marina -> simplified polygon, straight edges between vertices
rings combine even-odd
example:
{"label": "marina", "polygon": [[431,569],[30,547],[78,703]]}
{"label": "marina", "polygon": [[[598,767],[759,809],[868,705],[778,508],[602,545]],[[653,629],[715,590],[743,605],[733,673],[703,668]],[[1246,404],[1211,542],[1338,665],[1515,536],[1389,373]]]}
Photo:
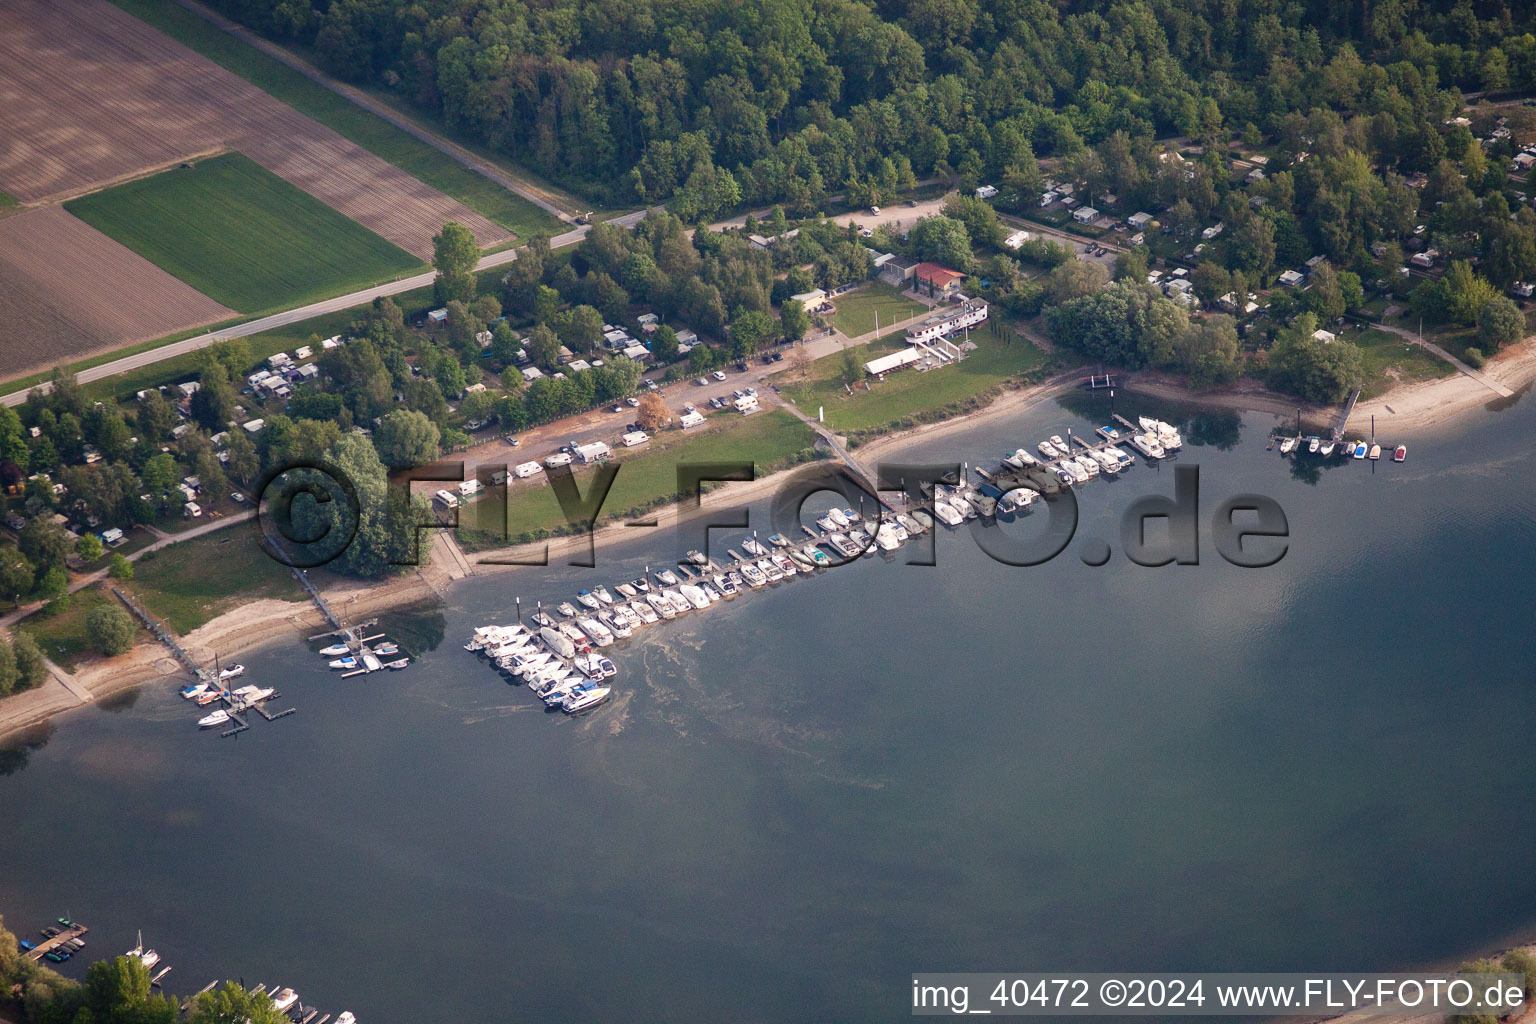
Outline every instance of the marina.
{"label": "marina", "polygon": [[[478,627],[464,647],[490,661],[505,678],[525,684],[549,709],[579,715],[605,704],[612,695],[613,662],[594,653],[632,636],[642,627],[705,609],[749,591],[770,587],[878,552],[890,554],[940,524],[954,529],[977,517],[988,519],[1025,512],[1035,503],[1100,477],[1110,480],[1137,462],[1121,445],[1128,444],[1150,464],[1173,457],[1184,445],[1174,426],[1149,416],[1134,422],[1115,414],[1110,422],[1093,429],[1091,440],[1071,431],[1039,442],[1040,459],[1021,447],[1004,456],[993,470],[963,465],[958,473],[922,488],[927,503],[900,511],[863,487],[873,512],[868,516],[851,508],[831,508],[812,525],[799,524],[809,543],[800,544],[776,533],[761,541],[755,531],[739,539],[720,562],[690,550],[673,567],[646,568],[644,575],[609,589],[605,586],[578,589],[575,604],[565,599],[554,606],[561,619],[552,619],[538,600],[527,625],[522,620],[520,597],[516,622]],[[371,652],[356,635],[347,632],[348,642],[321,650],[322,656],[346,650],[348,654],[330,664],[350,675],[365,673]],[[867,482],[871,475],[848,461],[850,478]]]}

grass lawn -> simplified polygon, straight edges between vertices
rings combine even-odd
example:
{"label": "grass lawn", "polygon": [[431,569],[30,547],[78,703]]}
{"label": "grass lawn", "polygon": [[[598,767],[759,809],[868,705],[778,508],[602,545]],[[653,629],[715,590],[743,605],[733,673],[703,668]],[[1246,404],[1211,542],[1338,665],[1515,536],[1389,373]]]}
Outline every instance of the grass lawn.
{"label": "grass lawn", "polygon": [[16,206],[18,203],[16,199],[8,194],[0,190],[0,209],[2,209]]}
{"label": "grass lawn", "polygon": [[185,635],[223,612],[254,599],[271,598],[301,602],[308,600],[290,569],[269,557],[256,543],[251,528],[238,525],[162,549],[135,562],[135,578],[122,585],[131,590],[149,612],[179,634]]}
{"label": "grass lawn", "polygon": [[85,629],[85,618],[91,610],[103,604],[110,604],[122,607],[117,599],[97,585],[82,590],[70,596],[66,609],[50,614],[45,611],[32,614],[20,624],[20,628],[32,635],[44,654],[67,669],[72,669],[84,658],[90,655]]}
{"label": "grass lawn", "polygon": [[[1026,339],[1010,333],[997,337],[989,331],[972,331],[971,340],[979,347],[956,366],[946,366],[924,372],[905,370],[889,375],[884,381],[858,385],[852,397],[846,394],[841,377],[844,356],[841,352],[818,359],[811,366],[808,379],[781,383],[782,392],[810,415],[823,406],[827,425],[840,433],[884,426],[900,419],[968,399],[1012,377],[1047,365],[1048,357]],[[870,346],[851,348],[861,363],[871,357]]]}
{"label": "grass lawn", "polygon": [[65,203],[68,211],[217,301],[245,314],[300,305],[340,293],[389,280],[423,268],[419,260],[239,154],[229,153],[186,168],[176,168]]}
{"label": "grass lawn", "polygon": [[1373,328],[1361,333],[1349,332],[1345,337],[1356,344],[1360,351],[1365,376],[1364,397],[1374,397],[1384,393],[1399,382],[1409,383],[1433,379],[1455,373],[1454,369],[1450,364],[1429,352],[1395,334]]}
{"label": "grass lawn", "polygon": [[[811,428],[785,410],[775,409],[744,417],[731,412],[718,413],[710,420],[725,419],[725,425],[711,427],[700,433],[662,432],[641,451],[631,453],[620,448],[617,460],[620,469],[602,509],[602,515],[621,514],[677,493],[677,468],[680,462],[754,462],[759,472],[814,445],[815,435]],[[521,535],[564,525],[564,518],[551,487],[545,485],[509,490],[506,536],[514,541]],[[497,539],[476,545],[483,537],[469,537],[472,546],[480,547],[505,545],[499,526],[500,502],[489,498],[460,511],[461,524],[493,534]],[[590,486],[591,474],[581,473],[577,481],[584,492]]]}
{"label": "grass lawn", "polygon": [[561,222],[538,207],[436,149],[178,5],[157,0],[113,0],[120,7],[278,99],[495,222],[523,236],[539,232],[558,233]]}
{"label": "grass lawn", "polygon": [[882,282],[873,281],[856,290],[838,297],[834,301],[836,308],[834,323],[838,330],[852,339],[875,330],[877,313],[882,330],[894,324],[926,311],[928,307]]}

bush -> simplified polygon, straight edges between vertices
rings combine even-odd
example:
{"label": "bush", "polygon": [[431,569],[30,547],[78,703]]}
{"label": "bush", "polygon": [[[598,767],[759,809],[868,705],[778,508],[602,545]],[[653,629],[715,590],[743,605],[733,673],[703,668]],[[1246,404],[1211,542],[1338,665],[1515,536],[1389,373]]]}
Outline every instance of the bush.
{"label": "bush", "polygon": [[85,627],[87,641],[93,649],[106,656],[113,656],[124,653],[132,646],[134,635],[134,624],[128,613],[117,605],[105,604],[92,609],[86,616]]}
{"label": "bush", "polygon": [[133,564],[124,556],[118,552],[113,554],[109,570],[109,574],[112,578],[120,580],[128,580],[133,578],[134,572]]}
{"label": "bush", "polygon": [[1476,347],[1468,347],[1463,354],[1464,361],[1475,368],[1480,368],[1484,366],[1486,358],[1481,350]]}

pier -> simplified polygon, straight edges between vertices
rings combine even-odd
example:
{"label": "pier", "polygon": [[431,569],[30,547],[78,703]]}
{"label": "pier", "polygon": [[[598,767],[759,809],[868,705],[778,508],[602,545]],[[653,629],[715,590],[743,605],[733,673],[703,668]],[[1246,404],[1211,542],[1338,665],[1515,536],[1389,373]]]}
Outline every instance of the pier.
{"label": "pier", "polygon": [[25,956],[34,962],[41,961],[45,955],[86,934],[89,929],[81,924],[75,924],[61,930],[58,935],[48,939],[30,950],[25,951]]}
{"label": "pier", "polygon": [[1346,402],[1332,428],[1332,439],[1336,444],[1343,440],[1347,423],[1362,392],[1361,388],[1357,387],[1353,391]]}
{"label": "pier", "polygon": [[209,670],[197,663],[186,650],[182,648],[173,635],[157,620],[152,617],[122,590],[116,587],[111,587],[112,592],[145,627],[158,640],[170,650],[175,658],[200,682],[216,685],[220,683]]}

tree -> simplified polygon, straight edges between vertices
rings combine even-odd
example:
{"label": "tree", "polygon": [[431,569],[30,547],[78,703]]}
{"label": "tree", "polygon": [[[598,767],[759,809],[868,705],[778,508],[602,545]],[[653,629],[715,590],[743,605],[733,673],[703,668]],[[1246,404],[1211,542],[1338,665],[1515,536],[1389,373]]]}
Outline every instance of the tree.
{"label": "tree", "polygon": [[[14,652],[10,643],[0,637],[0,697],[4,697],[15,691],[19,680],[19,673]],[[5,957],[4,953],[0,951],[0,958]]]}
{"label": "tree", "polygon": [[447,352],[442,352],[432,370],[432,375],[438,386],[444,399],[453,399],[462,394],[467,384],[464,368],[454,356]]}
{"label": "tree", "polygon": [[18,630],[13,636],[12,647],[16,660],[18,672],[18,689],[28,688],[38,685],[46,678],[48,671],[46,660],[30,633]]}
{"label": "tree", "polygon": [[810,326],[810,318],[801,302],[793,299],[788,299],[780,305],[780,324],[783,335],[788,339],[796,342],[802,339]]}
{"label": "tree", "polygon": [[1322,404],[1337,404],[1364,380],[1358,348],[1351,342],[1341,339],[1323,343],[1312,336],[1317,322],[1311,313],[1304,313],[1281,332],[1270,349],[1268,364],[1271,381],[1278,387],[1306,400]]}
{"label": "tree", "polygon": [[19,547],[22,554],[43,572],[64,565],[72,549],[72,544],[64,530],[49,520],[41,518],[33,518],[26,523],[19,535]]}
{"label": "tree", "polygon": [[671,412],[661,395],[657,392],[651,391],[641,396],[636,420],[647,432],[655,432],[672,419]]}
{"label": "tree", "polygon": [[157,390],[149,390],[139,406],[137,420],[139,437],[152,443],[160,443],[169,437],[177,422],[175,407]]}
{"label": "tree", "polygon": [[436,301],[442,304],[455,300],[467,303],[475,298],[476,286],[474,271],[479,259],[479,247],[471,231],[459,222],[449,221],[441,232],[433,237],[433,265],[437,272],[434,286]]}
{"label": "tree", "polygon": [[133,563],[121,553],[113,553],[109,568],[109,576],[114,579],[123,580],[131,580],[134,575]]}
{"label": "tree", "polygon": [[650,344],[650,350],[654,359],[658,365],[672,362],[677,358],[679,351],[679,345],[676,333],[670,326],[661,325],[652,336]]}
{"label": "tree", "polygon": [[845,384],[851,384],[862,379],[865,375],[864,368],[853,349],[844,349],[841,364],[841,377]]}
{"label": "tree", "polygon": [[90,646],[103,655],[112,656],[124,653],[132,646],[134,634],[134,623],[126,610],[114,604],[102,604],[90,610],[85,619],[85,633]]}
{"label": "tree", "polygon": [[970,236],[963,221],[944,216],[921,218],[911,230],[911,243],[920,259],[937,263],[952,269],[969,273],[973,268],[974,259]]}
{"label": "tree", "polygon": [[740,360],[748,358],[755,354],[761,345],[772,336],[774,329],[773,319],[765,313],[755,310],[739,310],[730,327],[731,352],[733,358]]}
{"label": "tree", "polygon": [[1478,335],[1484,353],[1490,353],[1505,345],[1518,340],[1525,335],[1525,318],[1517,305],[1506,296],[1497,295],[1486,301],[1478,315]]}
{"label": "tree", "polygon": [[0,596],[16,603],[33,588],[36,577],[35,566],[17,547],[7,545],[0,548]]}
{"label": "tree", "polygon": [[375,432],[373,441],[380,460],[388,467],[395,469],[424,465],[436,459],[439,453],[440,430],[426,415],[418,411],[398,409],[384,416]]}
{"label": "tree", "polygon": [[546,372],[553,372],[559,361],[560,342],[554,332],[546,325],[541,323],[535,327],[526,340],[526,349],[532,363]]}
{"label": "tree", "polygon": [[45,602],[54,602],[67,597],[69,580],[67,571],[60,565],[44,570],[37,584],[36,591],[38,597]]}
{"label": "tree", "polygon": [[193,1002],[186,1024],[286,1024],[286,1018],[274,1008],[272,1001],[266,994],[253,995],[231,981],[219,990],[199,994]]}
{"label": "tree", "polygon": [[1190,276],[1195,294],[1206,305],[1214,304],[1218,298],[1232,290],[1231,275],[1226,269],[1217,264],[1207,261],[1203,261],[1197,265]]}
{"label": "tree", "polygon": [[1104,288],[1110,279],[1108,273],[1102,265],[1078,260],[1074,260],[1054,268],[1047,277],[1045,292],[1047,301],[1053,304],[1060,304],[1074,298],[1090,295]]}
{"label": "tree", "polygon": [[104,546],[101,540],[97,535],[87,533],[80,538],[76,545],[76,552],[84,563],[94,562],[102,556],[104,550]]}

